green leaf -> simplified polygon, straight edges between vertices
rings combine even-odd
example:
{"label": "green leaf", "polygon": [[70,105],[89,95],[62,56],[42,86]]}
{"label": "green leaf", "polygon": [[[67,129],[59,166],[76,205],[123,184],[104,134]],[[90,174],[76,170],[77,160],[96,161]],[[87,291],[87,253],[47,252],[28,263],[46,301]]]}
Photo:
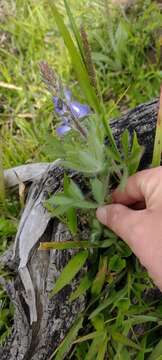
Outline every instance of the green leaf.
{"label": "green leaf", "polygon": [[104,317],[102,313],[99,314],[93,318],[92,317],[91,321],[94,327],[97,331],[103,331],[105,327]]}
{"label": "green leaf", "polygon": [[90,287],[92,283],[92,280],[90,276],[88,275],[90,274],[86,274],[81,280],[80,284],[79,285],[76,290],[72,293],[69,300],[72,301],[73,301],[86,292]]}
{"label": "green leaf", "polygon": [[127,166],[123,166],[123,173],[121,178],[120,180],[119,189],[122,193],[124,191],[127,181],[129,175]]}
{"label": "green leaf", "polygon": [[91,319],[97,315],[102,311],[112,304],[113,303],[117,302],[115,301],[120,301],[120,299],[124,298],[126,296],[127,292],[127,287],[126,287],[121,290],[117,292],[116,292],[107,299],[102,302],[94,311],[90,314],[89,319]]}
{"label": "green leaf", "polygon": [[52,291],[51,296],[58,293],[64,286],[70,283],[70,282],[75,276],[83,266],[88,257],[88,251],[83,251],[78,253],[73,257],[70,260],[63,270],[61,274],[57,280],[54,288]]}
{"label": "green leaf", "polygon": [[78,208],[85,209],[96,209],[98,206],[98,204],[93,202],[84,200],[84,197],[81,192],[78,186],[73,182],[71,183],[70,183],[67,190],[66,191],[67,195],[63,192],[58,193],[54,195],[48,200],[44,202],[45,207],[50,211],[56,216],[62,215],[68,211],[72,208],[75,209],[80,209]]}
{"label": "green leaf", "polygon": [[0,219],[0,237],[6,236],[4,237],[10,237],[16,234],[17,227],[13,220],[10,220],[6,218],[1,216]]}
{"label": "green leaf", "polygon": [[90,235],[90,242],[92,245],[93,247],[93,244],[98,244],[100,240],[102,234],[102,230],[103,230],[102,226],[96,218],[94,218],[92,222],[92,225]]}
{"label": "green leaf", "polygon": [[125,259],[123,259],[119,256],[118,255],[114,255],[110,260],[109,265],[109,270],[112,271],[118,272],[122,270],[126,267],[126,263]]}
{"label": "green leaf", "polygon": [[65,172],[64,175],[64,182],[63,186],[64,190],[64,193],[67,197],[68,193],[68,188],[70,183],[70,179],[69,178],[66,174]]}
{"label": "green leaf", "polygon": [[120,251],[120,255],[123,257],[129,257],[132,253],[132,251],[124,241],[120,241],[120,239],[116,244],[116,246],[119,253]]}
{"label": "green leaf", "polygon": [[95,248],[105,248],[109,247],[114,243],[113,240],[109,239],[102,241],[96,244],[93,244],[88,241],[71,241],[53,242],[44,242],[40,243],[39,250],[43,250],[56,249],[60,250],[69,249],[76,249]]}
{"label": "green leaf", "polygon": [[93,193],[94,198],[98,203],[98,204],[102,205],[104,203],[105,193],[105,187],[103,183],[97,178],[95,178],[91,180],[92,193]]}
{"label": "green leaf", "polygon": [[90,83],[90,82],[85,66],[81,57],[75,46],[70,34],[68,30],[63,21],[62,17],[53,2],[52,4],[50,4],[57,26],[64,40],[66,46],[68,50],[75,70],[81,87],[89,104],[95,111],[100,112],[100,107],[98,99],[93,88]]}
{"label": "green leaf", "polygon": [[130,175],[134,174],[137,170],[139,166],[140,161],[144,152],[144,147],[140,145],[139,145],[136,132],[134,130],[133,138],[133,142],[131,150],[131,153],[129,158],[128,165],[129,175]]}
{"label": "green leaf", "polygon": [[148,360],[162,360],[158,358],[161,356],[162,358],[162,340],[160,340],[153,350],[149,357],[148,356]]}
{"label": "green leaf", "polygon": [[[53,359],[58,360],[63,360],[67,353],[70,349],[72,345],[72,344],[76,337],[79,331],[82,327],[83,321],[83,317],[79,317],[75,323],[71,328],[67,335],[64,339],[63,341],[56,350],[53,355],[54,356],[56,355],[55,359],[54,357]],[[57,355],[56,354],[57,352]]]}
{"label": "green leaf", "polygon": [[123,151],[125,158],[127,158],[129,154],[129,141],[130,135],[128,129],[127,129],[122,133],[121,138],[121,142]]}
{"label": "green leaf", "polygon": [[75,340],[74,342],[75,344],[78,343],[85,342],[85,341],[93,339],[99,336],[100,337],[102,333],[101,331],[95,331],[93,332],[88,334],[80,337]]}
{"label": "green leaf", "polygon": [[50,3],[51,10],[53,14],[58,28],[64,40],[66,46],[69,52],[73,66],[78,78],[79,82],[84,94],[86,99],[89,104],[95,111],[97,113],[100,115],[102,123],[103,123],[110,141],[113,150],[118,158],[119,160],[120,158],[120,154],[117,147],[110,127],[103,108],[100,104],[99,100],[96,94],[94,89],[91,85],[89,77],[86,68],[80,55],[77,49],[67,28],[64,23],[62,17],[53,2],[51,5]]}
{"label": "green leaf", "polygon": [[3,204],[5,200],[5,189],[4,176],[2,163],[2,159],[1,148],[0,151],[0,202]]}
{"label": "green leaf", "polygon": [[82,57],[83,62],[84,60],[84,54],[82,40],[80,34],[80,32],[79,32],[77,27],[73,16],[70,8],[68,4],[67,0],[64,0],[64,2],[67,14],[70,21],[73,32],[74,35],[79,49],[80,53]]}
{"label": "green leaf", "polygon": [[104,360],[105,358],[105,356],[107,352],[107,346],[108,338],[106,333],[103,339],[101,344],[100,345],[100,346],[97,356],[96,360]]}
{"label": "green leaf", "polygon": [[91,344],[88,352],[85,358],[85,360],[94,360],[96,355],[98,352],[101,346],[103,339],[106,335],[104,331],[102,332],[100,332],[100,336],[95,337]]}
{"label": "green leaf", "polygon": [[70,182],[67,188],[67,192],[66,190],[68,196],[74,199],[79,200],[84,200],[84,197],[78,185],[71,179],[70,178]]}
{"label": "green leaf", "polygon": [[100,294],[105,281],[105,279],[107,272],[107,262],[108,260],[106,256],[100,258],[99,270],[94,280],[92,285],[91,292],[93,296],[96,296]]}
{"label": "green leaf", "polygon": [[159,109],[157,121],[156,126],[156,131],[154,143],[153,157],[152,160],[152,167],[156,167],[160,165],[161,161],[162,145],[162,85],[161,87],[160,94],[160,98]]}
{"label": "green leaf", "polygon": [[77,216],[76,209],[70,208],[66,213],[68,226],[70,230],[73,235],[76,235],[77,231]]}
{"label": "green leaf", "polygon": [[128,338],[122,334],[116,332],[112,332],[111,335],[114,340],[126,346],[128,346],[138,350],[141,350],[141,347],[133,342],[133,341]]}

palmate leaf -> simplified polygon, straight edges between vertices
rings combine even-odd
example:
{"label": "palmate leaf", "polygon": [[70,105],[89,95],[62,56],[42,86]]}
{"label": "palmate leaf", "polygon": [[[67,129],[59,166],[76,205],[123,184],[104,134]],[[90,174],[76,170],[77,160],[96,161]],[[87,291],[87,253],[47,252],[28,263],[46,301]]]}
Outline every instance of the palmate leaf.
{"label": "palmate leaf", "polygon": [[57,280],[54,288],[51,293],[51,297],[52,296],[56,294],[65,286],[70,283],[70,282],[75,276],[83,266],[88,257],[88,253],[89,254],[87,250],[77,253],[74,257],[73,256],[63,270],[61,274]]}
{"label": "palmate leaf", "polygon": [[45,202],[45,204],[46,208],[56,216],[58,216],[62,215],[66,213],[68,214],[68,222],[69,220],[73,231],[76,231],[76,215],[74,211],[74,209],[96,209],[98,205],[94,202],[90,201],[84,199],[84,196],[77,184],[71,179],[69,180],[68,181],[67,176],[64,176],[64,191],[56,194],[50,197],[50,199]]}
{"label": "palmate leaf", "polygon": [[67,335],[64,339],[60,345],[56,350],[50,359],[51,360],[63,360],[65,357],[67,353],[70,349],[71,346],[77,335],[79,331],[82,328],[83,318],[82,316],[77,319],[77,320],[71,328]]}

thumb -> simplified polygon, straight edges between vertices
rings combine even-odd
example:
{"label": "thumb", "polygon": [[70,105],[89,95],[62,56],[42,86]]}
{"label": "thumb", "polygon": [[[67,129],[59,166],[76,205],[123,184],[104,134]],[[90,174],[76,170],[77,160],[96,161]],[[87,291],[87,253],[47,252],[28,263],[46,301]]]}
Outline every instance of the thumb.
{"label": "thumb", "polygon": [[137,236],[139,225],[141,229],[140,225],[142,221],[142,216],[144,215],[145,211],[146,210],[140,210],[136,211],[129,208],[123,205],[119,204],[112,204],[110,205],[104,206],[97,209],[96,215],[99,221],[103,224],[110,228],[113,231],[121,238],[132,248],[134,248],[134,243],[135,237]]}

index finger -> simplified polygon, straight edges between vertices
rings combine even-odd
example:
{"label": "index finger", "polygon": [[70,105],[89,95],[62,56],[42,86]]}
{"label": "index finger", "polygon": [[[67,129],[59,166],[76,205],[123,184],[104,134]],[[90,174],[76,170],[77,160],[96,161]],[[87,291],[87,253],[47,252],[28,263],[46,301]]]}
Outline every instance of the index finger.
{"label": "index finger", "polygon": [[144,200],[147,204],[147,201],[151,192],[154,188],[158,186],[162,179],[162,167],[156,167],[158,168],[144,170],[136,173],[128,178],[126,184],[124,191],[120,191],[118,187],[112,194],[112,199],[114,203],[120,203],[124,205],[130,205],[134,204],[138,202],[144,202]]}

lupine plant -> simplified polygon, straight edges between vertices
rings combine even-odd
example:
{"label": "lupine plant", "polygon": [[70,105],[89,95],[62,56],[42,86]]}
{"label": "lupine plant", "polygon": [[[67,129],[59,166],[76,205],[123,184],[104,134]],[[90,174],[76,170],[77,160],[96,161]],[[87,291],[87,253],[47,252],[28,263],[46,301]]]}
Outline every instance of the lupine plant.
{"label": "lupine plant", "polygon": [[[111,202],[111,190],[114,185],[124,187],[127,177],[137,171],[144,149],[139,145],[135,132],[131,142],[128,131],[123,132],[121,140],[122,152],[118,149],[109,124],[109,120],[105,114],[105,110],[92,63],[90,49],[84,28],[79,32],[74,21],[71,11],[66,1],[64,1],[71,25],[75,41],[73,41],[69,31],[54,4],[52,8],[57,25],[69,52],[82,92],[82,101],[76,100],[71,91],[58,76],[55,70],[51,69],[46,62],[41,62],[40,67],[42,76],[51,94],[55,113],[58,123],[55,130],[55,135],[50,138],[47,146],[47,152],[49,143],[53,150],[60,160],[60,165],[65,168],[63,190],[49,198],[45,205],[49,211],[67,225],[72,235],[73,240],[60,243],[44,243],[40,245],[40,249],[66,249],[71,248],[78,249],[77,253],[69,262],[56,282],[52,294],[53,296],[72,280],[87,261],[93,262],[93,270],[90,268],[68,301],[73,301],[88,290],[89,301],[84,313],[80,315],[63,342],[53,355],[55,359],[61,360],[73,344],[72,358],[103,359],[108,352],[113,358],[115,342],[118,342],[117,355],[121,349],[128,359],[127,347],[131,348],[133,357],[138,350],[145,352],[133,337],[128,336],[134,323],[130,319],[123,333],[122,326],[123,310],[130,307],[130,296],[131,282],[129,273],[124,287],[116,291],[116,285],[126,276],[126,258],[131,255],[130,249],[109,230],[102,227],[96,219],[95,212],[98,206]],[[80,237],[79,224],[82,216],[86,218],[86,225],[89,229],[88,236],[84,239]],[[118,316],[104,321],[105,312],[108,307],[111,313],[116,307],[120,309]],[[86,321],[89,333],[80,337],[75,341],[76,336],[83,325],[83,321]],[[80,174],[82,181],[82,189],[77,183],[71,174]],[[116,255],[113,254],[116,247]]]}
{"label": "lupine plant", "polygon": [[[0,49],[1,59],[0,66],[1,88],[0,114],[2,159],[4,167],[8,168],[32,161],[50,161],[58,157],[66,163],[64,185],[64,192],[71,179],[68,171],[82,164],[82,171],[77,168],[82,185],[84,178],[88,186],[80,188],[85,199],[95,203],[91,182],[96,178],[102,182],[105,176],[99,172],[90,176],[88,172],[91,168],[83,166],[82,162],[77,161],[78,150],[86,151],[87,163],[90,146],[77,126],[80,125],[89,140],[89,129],[94,130],[95,121],[103,127],[106,135],[102,144],[107,144],[105,157],[113,149],[117,156],[110,155],[111,165],[105,173],[106,188],[104,201],[100,200],[100,204],[111,201],[109,194],[113,185],[120,183],[123,187],[126,176],[134,172],[138,163],[138,152],[131,157],[131,146],[128,132],[124,133],[121,140],[123,146],[117,155],[108,126],[110,117],[119,115],[119,108],[132,108],[158,95],[161,78],[161,37],[157,30],[161,27],[162,18],[156,1],[146,0],[136,0],[138,6],[133,6],[126,14],[119,9],[112,12],[109,6],[110,0],[69,0],[78,23],[82,21],[83,25],[79,32],[66,2],[65,6],[69,17],[74,42],[72,42],[68,32],[58,15],[56,21],[63,36],[71,57],[70,73],[66,49],[62,45],[58,30],[54,25],[55,9],[49,7],[53,2],[23,0],[14,2],[10,1],[2,1],[9,10],[3,14],[3,6],[1,14]],[[76,290],[70,297],[71,302],[86,291],[87,307],[77,320],[53,357],[62,358],[71,349],[66,358],[71,359],[103,359],[105,351],[110,359],[142,359],[156,360],[161,358],[162,352],[161,329],[161,301],[152,292],[152,283],[126,245],[107,229],[100,226],[95,217],[95,209],[79,208],[70,208],[63,214],[56,214],[61,207],[50,203],[46,205],[68,226],[72,234],[72,241],[51,245],[55,248],[75,248],[79,253],[65,270],[61,281],[55,285],[54,293],[67,284],[86,260],[92,261],[92,274],[89,268]],[[20,207],[18,199],[10,197],[1,208],[0,231],[0,253],[4,252],[10,240],[15,236]],[[40,79],[37,67],[39,59],[50,59],[55,74],[61,74],[60,89],[50,88],[51,97],[49,101],[46,91],[40,92]],[[11,330],[12,321],[12,311],[9,311],[9,302],[4,292],[0,288],[0,341],[4,341]],[[79,118],[71,121],[69,117],[70,113],[65,106],[68,116],[61,117],[60,102],[57,98],[62,99],[61,104],[70,100],[70,104],[77,101],[90,109],[90,114],[84,118],[80,112]],[[161,153],[161,121],[158,121],[152,165],[158,166]],[[90,236],[79,241],[79,221],[86,218]],[[4,185],[3,173],[0,165],[0,206],[4,201]],[[54,125],[57,117],[54,135],[49,137],[45,155],[44,148],[52,118]],[[57,7],[65,14],[62,0],[58,0]],[[95,148],[98,137],[92,133],[92,146]],[[92,48],[92,56],[85,31],[84,27],[88,28],[88,38]],[[66,132],[62,128],[61,133],[56,129],[64,126],[71,128]],[[133,149],[138,144],[135,135]],[[96,76],[92,61],[92,57],[96,68]],[[66,91],[71,91],[70,98]],[[96,192],[101,192],[98,185]],[[66,200],[62,197],[64,207]],[[90,91],[89,82],[93,87]],[[130,157],[128,162],[128,149]],[[100,94],[98,82],[101,88]],[[55,112],[53,117],[53,107]]]}
{"label": "lupine plant", "polygon": [[[134,337],[134,325],[138,326],[138,315],[125,317],[126,312],[131,314],[134,306],[130,297],[133,281],[135,285],[134,296],[137,296],[138,281],[132,276],[131,271],[126,271],[126,259],[132,255],[130,249],[109,230],[100,225],[95,216],[95,212],[97,207],[111,202],[111,190],[114,185],[124,187],[127,177],[137,171],[144,150],[139,144],[135,132],[131,141],[127,130],[121,136],[121,151],[119,151],[112,133],[106,113],[92,62],[90,48],[84,27],[78,30],[70,9],[66,0],[63,1],[65,5],[73,33],[74,41],[71,35],[55,5],[51,5],[57,25],[69,52],[82,94],[78,101],[68,86],[63,84],[63,80],[59,78],[57,71],[53,69],[44,61],[40,62],[41,75],[50,92],[58,124],[55,129],[55,133],[48,141],[46,152],[52,149],[60,160],[60,165],[65,168],[63,190],[49,198],[45,205],[49,211],[67,225],[73,237],[73,241],[42,243],[39,249],[57,249],[61,250],[71,248],[78,249],[75,256],[71,259],[56,282],[52,295],[57,293],[72,280],[87,261],[94,265],[84,276],[75,292],[71,294],[69,301],[73,301],[82,294],[88,292],[88,303],[84,313],[80,315],[65,339],[53,355],[56,360],[61,360],[73,344],[72,352],[69,358],[76,359],[104,359],[107,353],[111,359],[132,358],[144,359],[145,354],[148,350],[144,338],[141,344],[138,340],[138,330]],[[79,226],[79,220],[82,216],[86,217],[86,224],[89,230],[88,237],[84,239],[80,237]],[[84,185],[82,189],[70,176],[71,172],[75,174],[80,174]],[[159,165],[161,147],[154,152],[153,165]],[[143,316],[143,323],[157,320],[157,314],[147,315]],[[85,321],[87,328],[86,334],[76,338]],[[141,356],[135,357],[139,352]]]}

